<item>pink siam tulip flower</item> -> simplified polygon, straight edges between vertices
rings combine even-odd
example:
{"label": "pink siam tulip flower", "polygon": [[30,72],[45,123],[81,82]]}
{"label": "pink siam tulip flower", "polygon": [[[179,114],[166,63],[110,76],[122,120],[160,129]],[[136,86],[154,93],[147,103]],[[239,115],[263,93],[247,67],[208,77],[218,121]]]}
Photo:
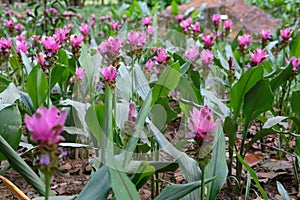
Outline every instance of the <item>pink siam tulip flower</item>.
{"label": "pink siam tulip flower", "polygon": [[64,128],[64,124],[67,116],[65,111],[61,111],[61,112],[54,106],[52,106],[52,107],[48,109],[44,107],[42,107],[38,108],[34,115],[31,117],[26,114],[24,120],[26,125],[28,129],[29,130],[33,132],[32,137],[32,139],[41,144],[42,145],[47,143],[54,144],[52,143],[57,144],[65,139],[60,135],[63,132]]}
{"label": "pink siam tulip flower", "polygon": [[215,14],[212,16],[212,20],[215,25],[219,25],[221,22],[221,16],[219,14]]}
{"label": "pink siam tulip flower", "polygon": [[250,52],[251,59],[250,64],[252,66],[256,66],[260,64],[265,61],[268,56],[266,52],[266,50],[262,50],[258,48],[259,49],[255,49],[254,53]]}
{"label": "pink siam tulip flower", "polygon": [[62,43],[67,39],[69,32],[69,30],[65,28],[58,28],[55,32],[55,36],[58,41]]}
{"label": "pink siam tulip flower", "polygon": [[22,34],[17,36],[16,35],[16,40],[21,41],[25,41],[26,39],[24,35]]}
{"label": "pink siam tulip flower", "polygon": [[81,47],[81,44],[84,38],[84,36],[80,34],[81,35],[71,35],[70,38],[70,42],[73,48],[74,47]]}
{"label": "pink siam tulip flower", "polygon": [[167,56],[166,51],[165,49],[160,47],[161,48],[159,48],[156,50],[157,54],[157,56],[154,56],[154,60],[159,63],[166,63],[170,58],[171,57]]}
{"label": "pink siam tulip flower", "polygon": [[91,15],[92,20],[93,19],[96,20],[96,16],[93,12]]}
{"label": "pink siam tulip flower", "polygon": [[16,40],[16,53],[20,54],[21,51],[26,54],[28,54],[28,50],[27,43],[25,40],[19,41],[20,40]]}
{"label": "pink siam tulip flower", "polygon": [[120,26],[119,22],[115,21],[113,21],[110,23],[110,27],[114,30],[118,30],[120,27]]}
{"label": "pink siam tulip flower", "polygon": [[178,14],[176,17],[176,18],[178,21],[182,21],[184,17],[183,14]]}
{"label": "pink siam tulip flower", "polygon": [[99,68],[99,70],[104,80],[104,82],[115,82],[115,80],[117,76],[117,71],[115,67],[111,65],[107,67],[105,65],[103,68]]}
{"label": "pink siam tulip flower", "polygon": [[191,24],[191,20],[188,20],[191,18],[187,18],[187,19],[181,21],[179,25],[183,28],[185,32],[188,31]]}
{"label": "pink siam tulip flower", "polygon": [[0,52],[9,52],[11,48],[12,41],[11,39],[7,39],[3,37],[0,39]]}
{"label": "pink siam tulip flower", "polygon": [[146,44],[146,33],[144,32],[140,32],[130,31],[127,36],[129,43],[129,44],[138,46],[142,46]]}
{"label": "pink siam tulip flower", "polygon": [[191,47],[185,51],[185,55],[186,59],[191,60],[194,62],[198,59],[199,55],[199,51],[198,47],[194,46],[192,47]]}
{"label": "pink siam tulip flower", "polygon": [[111,18],[111,15],[107,15],[105,16],[107,20],[111,20],[112,16]]}
{"label": "pink siam tulip flower", "polygon": [[263,40],[267,40],[271,39],[271,34],[270,30],[262,29],[261,33],[261,37]]}
{"label": "pink siam tulip flower", "polygon": [[104,21],[106,18],[106,16],[100,16],[99,20],[100,18],[100,21]]}
{"label": "pink siam tulip flower", "polygon": [[46,65],[46,55],[44,53],[40,52],[41,53],[36,54],[36,61],[43,67],[47,66]]}
{"label": "pink siam tulip flower", "polygon": [[77,16],[77,18],[81,20],[83,18],[81,13],[79,13],[75,16]]}
{"label": "pink siam tulip flower", "polygon": [[155,62],[150,59],[146,62],[144,70],[146,72],[151,72],[153,67],[155,64]]}
{"label": "pink siam tulip flower", "polygon": [[213,46],[214,44],[214,34],[212,33],[205,35],[202,36],[202,41],[204,42],[205,48],[209,48]]}
{"label": "pink siam tulip flower", "polygon": [[33,15],[33,13],[29,10],[31,9],[26,9],[26,14],[29,15]]}
{"label": "pink siam tulip flower", "polygon": [[201,59],[202,63],[208,66],[210,66],[212,64],[214,57],[213,53],[209,50],[204,49],[200,54]]}
{"label": "pink siam tulip flower", "polygon": [[49,36],[43,36],[42,39],[42,43],[44,47],[48,52],[52,53],[56,53],[58,51],[59,47],[59,43],[56,39],[55,37]]}
{"label": "pink siam tulip flower", "polygon": [[76,67],[75,75],[78,80],[83,80],[83,79],[85,76],[85,69],[77,66]]}
{"label": "pink siam tulip flower", "polygon": [[57,15],[58,13],[58,12],[55,8],[51,7],[49,10],[53,15]]}
{"label": "pink siam tulip flower", "polygon": [[285,40],[289,40],[291,36],[291,30],[288,28],[284,29],[281,29],[280,32],[281,37]]}
{"label": "pink siam tulip flower", "polygon": [[293,58],[292,56],[290,60],[286,59],[287,64],[290,64],[288,63],[292,62],[293,68],[292,69],[293,71],[297,71],[300,64],[300,58],[297,58],[293,56]]}
{"label": "pink siam tulip flower", "polygon": [[238,38],[239,46],[243,49],[247,49],[252,40],[252,36],[250,35],[245,34],[241,36],[238,36]]}
{"label": "pink siam tulip flower", "polygon": [[225,29],[229,29],[230,30],[232,26],[232,21],[230,20],[226,20],[224,23],[224,27]]}
{"label": "pink siam tulip flower", "polygon": [[105,54],[115,55],[119,54],[119,53],[121,46],[121,40],[119,38],[115,37],[110,37],[106,39],[106,41],[101,43],[98,48],[99,51],[102,56],[107,55]]}
{"label": "pink siam tulip flower", "polygon": [[104,36],[106,34],[102,31],[101,31],[97,34],[100,36]]}
{"label": "pink siam tulip flower", "polygon": [[17,32],[21,32],[23,28],[21,24],[18,23],[15,28],[17,31]]}
{"label": "pink siam tulip flower", "polygon": [[86,23],[82,23],[79,29],[80,29],[81,33],[84,35],[88,35],[90,30],[88,25]]}
{"label": "pink siam tulip flower", "polygon": [[198,32],[196,33],[200,32],[200,26],[198,22],[195,22],[195,23],[191,25],[192,31],[194,32]]}
{"label": "pink siam tulip flower", "polygon": [[202,140],[206,138],[206,135],[214,132],[216,128],[221,122],[221,120],[219,119],[215,121],[214,122],[213,113],[206,104],[205,106],[200,108],[199,110],[195,108],[194,107],[192,111],[190,111],[190,117],[188,120],[188,128],[192,131],[188,134],[189,138],[194,138],[197,140],[202,139]]}
{"label": "pink siam tulip flower", "polygon": [[152,23],[152,16],[148,16],[150,17],[146,17],[142,18],[142,23],[146,26],[150,26]]}
{"label": "pink siam tulip flower", "polygon": [[148,26],[147,28],[147,32],[149,35],[153,35],[155,31],[155,27],[151,26]]}
{"label": "pink siam tulip flower", "polygon": [[8,29],[13,30],[14,30],[14,21],[12,20],[5,20],[5,24]]}

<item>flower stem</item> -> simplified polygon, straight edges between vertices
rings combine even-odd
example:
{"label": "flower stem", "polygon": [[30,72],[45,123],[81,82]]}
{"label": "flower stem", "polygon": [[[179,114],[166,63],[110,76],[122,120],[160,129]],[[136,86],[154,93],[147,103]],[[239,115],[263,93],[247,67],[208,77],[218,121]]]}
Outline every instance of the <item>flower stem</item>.
{"label": "flower stem", "polygon": [[203,166],[202,170],[201,185],[201,200],[205,200],[205,180],[204,182],[205,176],[205,166]]}
{"label": "flower stem", "polygon": [[51,176],[47,174],[45,174],[45,188],[46,186],[45,190],[46,188],[45,195],[45,200],[48,200],[49,199],[50,189],[50,184]]}

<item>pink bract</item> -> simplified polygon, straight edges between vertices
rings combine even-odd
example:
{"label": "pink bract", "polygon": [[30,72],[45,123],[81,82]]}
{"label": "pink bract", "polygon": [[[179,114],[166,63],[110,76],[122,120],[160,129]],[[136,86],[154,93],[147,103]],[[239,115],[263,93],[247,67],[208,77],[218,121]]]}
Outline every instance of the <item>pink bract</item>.
{"label": "pink bract", "polygon": [[191,47],[185,51],[185,55],[186,59],[191,60],[194,62],[198,59],[199,55],[199,51],[198,47],[194,46],[192,47]]}
{"label": "pink bract", "polygon": [[80,67],[76,66],[76,68],[75,75],[78,80],[82,80],[85,76],[85,69],[84,69]]}
{"label": "pink bract", "polygon": [[29,130],[33,132],[32,137],[32,139],[41,144],[42,145],[46,143],[52,143],[57,144],[65,139],[60,135],[64,129],[64,124],[67,116],[65,111],[61,111],[61,112],[54,106],[52,106],[52,107],[48,109],[44,107],[42,107],[38,108],[36,112],[35,112],[31,118],[29,115],[25,114],[25,123],[28,129]]}
{"label": "pink bract", "polygon": [[107,67],[105,65],[103,68],[99,68],[99,70],[104,80],[104,82],[115,82],[115,80],[117,76],[117,71],[115,67],[111,65]]}
{"label": "pink bract", "polygon": [[70,38],[70,42],[73,48],[74,47],[80,47],[82,42],[84,38],[84,36],[80,34],[81,35],[71,35]]}
{"label": "pink bract", "polygon": [[209,133],[213,133],[218,125],[222,122],[221,121],[219,118],[217,121],[214,121],[213,114],[213,112],[209,109],[207,105],[204,105],[206,106],[200,108],[199,110],[195,108],[194,107],[192,111],[190,111],[190,117],[188,120],[188,127],[191,131],[189,135],[190,138],[201,139],[205,139],[206,135]]}
{"label": "pink bract", "polygon": [[212,52],[209,50],[204,49],[200,54],[201,59],[202,63],[208,66],[212,64],[214,56]]}
{"label": "pink bract", "polygon": [[129,43],[129,44],[138,46],[142,46],[146,44],[146,33],[144,32],[140,32],[130,31],[127,36]]}
{"label": "pink bract", "polygon": [[255,48],[254,53],[250,52],[251,60],[251,64],[256,66],[265,61],[268,56],[266,52],[266,50],[256,49]]}

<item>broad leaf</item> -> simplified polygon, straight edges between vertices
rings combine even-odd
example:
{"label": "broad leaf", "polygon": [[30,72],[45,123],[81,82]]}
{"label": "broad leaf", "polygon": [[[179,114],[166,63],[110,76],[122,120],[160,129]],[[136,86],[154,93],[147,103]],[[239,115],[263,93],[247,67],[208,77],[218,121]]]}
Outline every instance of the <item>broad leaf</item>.
{"label": "broad leaf", "polygon": [[[184,176],[189,183],[193,182],[198,181],[201,179],[201,173],[199,167],[199,166],[196,161],[183,152],[180,151],[173,146],[164,136],[151,122],[149,122],[149,126],[155,138],[155,139],[159,144],[161,149],[163,150],[177,160]],[[192,195],[190,196],[192,200],[198,200],[201,193],[199,189],[198,189],[189,195]]]}
{"label": "broad leaf", "polygon": [[276,181],[277,185],[277,187],[278,191],[282,198],[282,200],[290,200],[289,194],[288,193],[282,184],[278,181]]}
{"label": "broad leaf", "polygon": [[168,95],[169,92],[176,88],[176,87],[179,82],[180,78],[180,67],[179,62],[177,62],[172,65],[166,68],[160,76],[159,79],[154,87],[152,91],[152,104],[154,104],[159,98],[160,97]]}
{"label": "broad leaf", "polygon": [[299,102],[300,96],[300,90],[296,90],[298,91],[294,91],[292,94],[291,101],[291,106],[293,111],[299,115],[300,115],[300,106]]}
{"label": "broad leaf", "polygon": [[23,63],[25,67],[26,74],[28,75],[32,72],[31,71],[33,68],[31,65],[29,60],[27,56],[26,57],[26,53],[25,55],[21,50],[21,55]]}
{"label": "broad leaf", "polygon": [[31,72],[28,77],[26,86],[30,97],[35,108],[36,109],[44,104],[48,96],[48,82],[45,74],[40,67],[36,67],[32,69]]}
{"label": "broad leaf", "polygon": [[108,170],[106,166],[103,166],[94,173],[92,175],[90,179],[83,189],[80,193],[79,196],[75,199],[80,200],[100,200],[107,199],[107,197],[111,188],[111,184],[110,182]]}
{"label": "broad leaf", "polygon": [[289,79],[292,75],[293,74],[292,69],[292,64],[289,64],[288,66],[282,69],[280,69],[278,74],[271,80],[270,85],[272,89],[272,91],[276,90],[278,88],[283,84],[286,84]]}
{"label": "broad leaf", "polygon": [[257,67],[248,69],[248,71],[246,71],[234,85],[232,88],[231,94],[230,97],[231,102],[230,102],[236,118],[239,116],[241,107],[244,101],[244,98],[245,94],[261,80],[263,76],[263,68],[260,66]]}
{"label": "broad leaf", "polygon": [[30,185],[32,185],[35,190],[41,195],[45,195],[45,185],[41,180],[36,174],[27,164],[11,147],[1,135],[0,136],[0,152],[5,156],[12,167],[15,170],[23,176]]}
{"label": "broad leaf", "polygon": [[252,120],[256,119],[260,114],[269,110],[272,109],[272,108],[274,97],[270,87],[269,81],[265,80],[260,80],[245,96],[244,104],[243,109],[243,111],[245,115],[245,124],[246,128]]}
{"label": "broad leaf", "polygon": [[[185,184],[179,184],[171,185],[167,185],[162,191],[155,199],[156,200],[160,200],[173,199],[171,200],[179,199],[185,196],[201,186],[201,181],[196,181],[198,182],[193,182]],[[211,182],[217,178],[218,177],[212,177],[214,178],[205,179],[205,182],[206,184]]]}
{"label": "broad leaf", "polygon": [[226,180],[228,172],[228,169],[226,159],[226,146],[225,137],[221,126],[220,124],[214,133],[215,137],[219,135],[219,138],[218,138],[214,138],[218,140],[213,149],[212,156],[211,160],[206,167],[205,174],[205,178],[217,177],[219,177],[206,185],[207,189],[207,200],[214,200],[222,188]]}
{"label": "broad leaf", "polygon": [[300,35],[299,33],[296,37],[296,38],[293,39],[291,43],[291,46],[290,57],[295,56],[297,58],[299,58],[300,56],[300,50],[299,52],[300,46]]}
{"label": "broad leaf", "polygon": [[85,120],[89,129],[93,135],[97,140],[99,144],[102,144],[102,137],[103,131],[102,127],[105,127],[103,126],[104,112],[104,105],[102,104],[98,104],[100,105],[94,105],[90,107],[89,108],[86,113]]}
{"label": "broad leaf", "polygon": [[[7,105],[7,106],[0,110],[0,134],[8,143],[13,149],[17,149],[20,142],[21,137],[22,133],[21,126],[22,124],[21,119],[21,115],[17,106],[15,105]],[[5,160],[5,156],[0,152],[0,161]]]}
{"label": "broad leaf", "polygon": [[124,171],[120,169],[120,166],[114,158],[110,158],[113,160],[110,160],[110,164],[112,164],[112,168],[108,168],[111,185],[115,196],[116,200],[124,200],[122,199],[131,200],[136,200],[140,199],[139,195],[134,185]]}
{"label": "broad leaf", "polygon": [[20,94],[19,90],[17,88],[14,84],[15,83],[10,83],[8,87],[0,94],[0,104],[12,104],[18,99],[21,97]]}
{"label": "broad leaf", "polygon": [[147,162],[146,161],[142,161],[139,166],[138,168],[131,177],[130,179],[134,184],[136,188],[137,189],[141,188],[147,181],[155,172],[155,167],[151,165]]}
{"label": "broad leaf", "polygon": [[287,119],[289,117],[279,116],[275,116],[277,117],[268,118],[266,122],[264,124],[262,128],[265,129],[271,128],[276,125],[279,124],[283,123],[281,122]]}

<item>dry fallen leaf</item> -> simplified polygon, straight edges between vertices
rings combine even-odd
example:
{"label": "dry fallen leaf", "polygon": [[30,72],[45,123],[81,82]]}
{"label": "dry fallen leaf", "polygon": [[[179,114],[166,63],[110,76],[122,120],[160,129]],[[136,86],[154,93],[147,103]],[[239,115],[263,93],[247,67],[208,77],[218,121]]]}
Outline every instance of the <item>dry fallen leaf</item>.
{"label": "dry fallen leaf", "polygon": [[256,165],[262,161],[263,161],[264,157],[263,154],[259,153],[255,153],[257,154],[247,154],[244,159],[247,164],[251,167],[252,167]]}

